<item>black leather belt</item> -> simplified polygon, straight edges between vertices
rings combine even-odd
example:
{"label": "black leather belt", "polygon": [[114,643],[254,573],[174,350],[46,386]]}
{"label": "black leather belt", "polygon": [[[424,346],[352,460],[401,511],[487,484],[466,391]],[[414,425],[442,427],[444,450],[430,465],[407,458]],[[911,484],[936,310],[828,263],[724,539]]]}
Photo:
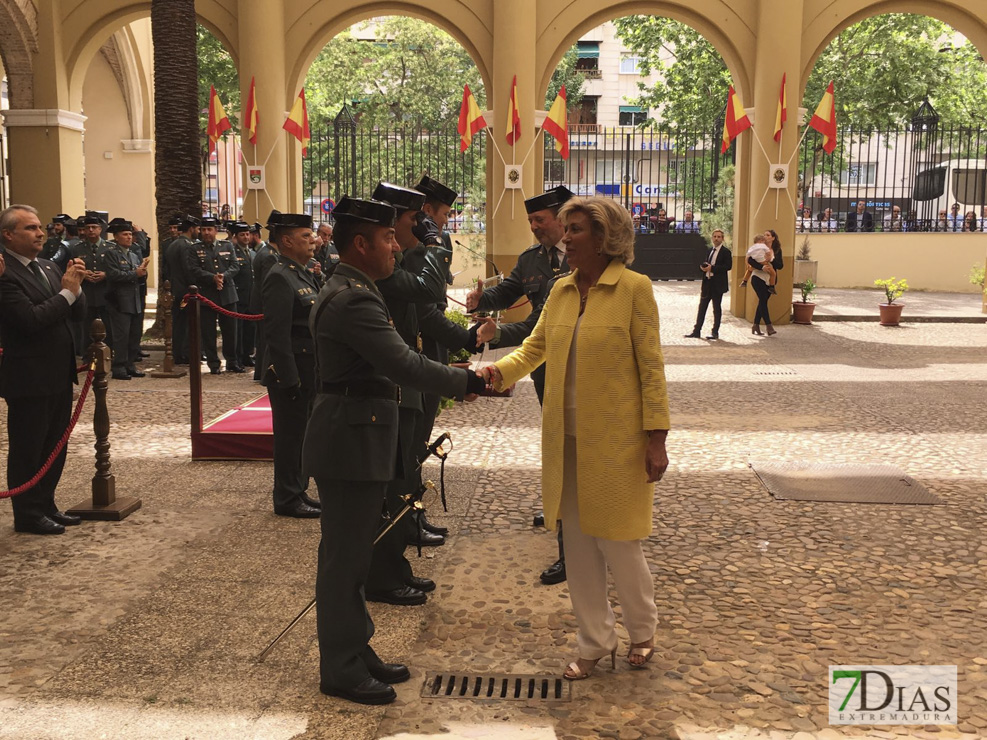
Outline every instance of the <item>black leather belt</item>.
{"label": "black leather belt", "polygon": [[400,402],[401,398],[400,386],[387,382],[365,381],[355,381],[347,383],[343,382],[336,383],[322,382],[320,390],[324,393],[365,398],[379,398],[385,400],[392,400]]}

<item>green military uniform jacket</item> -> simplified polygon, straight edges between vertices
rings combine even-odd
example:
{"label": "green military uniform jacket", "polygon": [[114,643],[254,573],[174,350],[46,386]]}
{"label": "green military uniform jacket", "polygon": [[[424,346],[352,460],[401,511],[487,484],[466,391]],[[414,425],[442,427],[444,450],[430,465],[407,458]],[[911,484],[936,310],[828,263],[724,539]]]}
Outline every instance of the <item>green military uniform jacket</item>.
{"label": "green military uniform jacket", "polygon": [[[233,306],[237,301],[237,294],[234,279],[239,269],[233,245],[226,240],[216,240],[211,246],[200,241],[193,244],[191,249],[185,251],[186,271],[190,280],[199,287],[199,293],[221,306]],[[214,280],[216,274],[223,274],[224,281],[222,290],[217,290]]]}
{"label": "green military uniform jacket", "polygon": [[306,268],[283,255],[280,262],[272,267],[266,276],[262,287],[264,311],[263,328],[266,343],[265,360],[267,367],[262,380],[266,387],[276,386],[285,389],[301,385],[308,390],[314,388],[314,343],[309,325],[310,313],[319,293],[319,279]]}
{"label": "green military uniform jacket", "polygon": [[141,314],[139,289],[140,279],[136,271],[141,262],[141,258],[129,248],[123,248],[114,241],[109,241],[103,255],[103,263],[106,274],[107,291],[106,296],[106,303],[119,312],[129,314]]}
{"label": "green military uniform jacket", "polygon": [[[95,244],[87,241],[80,241],[70,248],[72,258],[84,260],[87,271],[105,272],[105,267],[103,261],[103,255],[107,247],[107,242],[101,238]],[[100,308],[106,305],[106,294],[107,284],[105,279],[99,282],[83,281],[82,286],[89,308]]]}
{"label": "green military uniform jacket", "polygon": [[[437,364],[410,349],[393,326],[384,300],[374,283],[359,270],[344,262],[337,269],[319,295],[310,316],[310,326],[316,345],[318,391],[330,383],[335,392],[319,392],[309,421],[303,448],[303,468],[306,475],[319,479],[387,482],[395,477],[398,441],[398,402],[394,384],[462,400],[466,392],[467,376],[463,370]],[[341,386],[352,387],[361,391],[346,394],[339,392]]]}
{"label": "green military uniform jacket", "polygon": [[543,304],[548,294],[548,284],[551,279],[569,271],[567,261],[563,254],[559,271],[554,271],[545,250],[539,243],[525,250],[520,256],[512,272],[498,285],[483,291],[477,307],[478,311],[491,311],[507,309],[523,296],[528,298],[533,309]]}

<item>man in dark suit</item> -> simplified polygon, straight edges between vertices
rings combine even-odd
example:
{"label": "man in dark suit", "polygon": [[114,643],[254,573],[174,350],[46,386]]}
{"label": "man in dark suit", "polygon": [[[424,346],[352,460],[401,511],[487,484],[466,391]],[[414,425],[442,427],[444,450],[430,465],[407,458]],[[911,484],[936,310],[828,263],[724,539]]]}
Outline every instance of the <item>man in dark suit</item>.
{"label": "man in dark suit", "polygon": [[862,200],[858,200],[855,211],[851,211],[847,216],[845,228],[846,232],[874,232],[873,216],[870,212],[866,211],[866,203]]}
{"label": "man in dark suit", "polygon": [[386,704],[397,698],[389,684],[409,680],[407,666],[384,663],[369,644],[375,629],[364,598],[364,587],[387,484],[398,472],[398,385],[460,398],[483,391],[483,381],[474,372],[437,364],[409,348],[392,325],[385,302],[374,283],[392,274],[398,248],[394,235],[395,208],[385,203],[341,197],[336,209],[336,244],[342,261],[311,309],[310,326],[316,344],[318,393],[306,432],[303,450],[304,473],[315,478],[323,508],[316,593],[322,692],[364,704]]}
{"label": "man in dark suit", "polygon": [[[70,260],[64,275],[53,262],[37,259],[44,245],[45,233],[35,209],[29,206],[14,205],[0,213],[0,241],[4,246],[6,270],[0,276],[0,338],[5,352],[0,366],[0,394],[7,402],[7,435],[8,439],[7,482],[9,488],[14,488],[28,481],[39,471],[67,428],[71,413],[73,385],[76,381],[74,341],[70,322],[86,315],[86,304],[82,289],[87,270],[82,260]],[[48,472],[36,485],[12,499],[15,531],[39,534],[62,534],[65,526],[79,524],[80,518],[58,511],[53,497],[64,465],[66,454],[64,448]]]}
{"label": "man in dark suit", "polygon": [[704,274],[701,283],[701,296],[696,323],[692,332],[686,335],[687,338],[702,338],[701,331],[709,304],[713,304],[714,325],[711,334],[706,338],[717,341],[722,314],[721,301],[723,296],[728,290],[728,273],[732,266],[732,255],[729,249],[723,245],[724,232],[716,228],[711,235],[712,246],[706,260],[700,265]]}

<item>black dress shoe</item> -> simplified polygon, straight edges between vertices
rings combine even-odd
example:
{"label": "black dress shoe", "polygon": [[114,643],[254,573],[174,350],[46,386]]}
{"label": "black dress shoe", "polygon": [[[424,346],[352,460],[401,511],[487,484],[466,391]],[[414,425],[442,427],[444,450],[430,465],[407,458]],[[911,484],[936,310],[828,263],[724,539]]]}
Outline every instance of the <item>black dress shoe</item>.
{"label": "black dress shoe", "polygon": [[388,685],[371,676],[352,688],[340,688],[321,685],[319,690],[326,695],[339,697],[353,702],[368,705],[380,705],[394,702],[397,693]]}
{"label": "black dress shoe", "polygon": [[690,333],[685,335],[684,334],[684,338],[691,338],[702,339],[701,335],[698,331],[694,331]]}
{"label": "black dress shoe", "polygon": [[416,589],[424,593],[428,593],[434,591],[436,587],[435,582],[430,579],[414,576],[412,575],[406,582],[407,586],[413,589]]}
{"label": "black dress shoe", "polygon": [[380,663],[372,664],[368,662],[367,665],[368,670],[373,678],[385,684],[395,684],[404,682],[410,679],[411,675],[407,666],[402,664]]}
{"label": "black dress shoe", "polygon": [[419,512],[417,517],[420,525],[425,531],[442,536],[446,536],[450,533],[448,528],[436,525],[428,521],[424,512]]}
{"label": "black dress shoe", "polygon": [[318,518],[321,514],[321,509],[310,506],[299,499],[298,501],[290,505],[283,507],[275,507],[274,512],[277,515],[298,518]]}
{"label": "black dress shoe", "polygon": [[135,377],[140,378],[145,377],[146,374],[135,367],[128,367],[127,372],[131,377]]}
{"label": "black dress shoe", "polygon": [[50,535],[63,534],[66,527],[46,516],[42,516],[36,519],[23,522],[15,522],[14,528],[16,532],[29,533],[43,535]]}
{"label": "black dress shoe", "polygon": [[215,374],[217,375],[222,373],[223,372],[221,368],[215,367],[217,368],[210,368],[210,372],[211,374]]}
{"label": "black dress shoe", "polygon": [[306,493],[302,493],[300,497],[302,502],[311,507],[317,509],[321,511],[321,502],[308,496]]}
{"label": "black dress shoe", "polygon": [[706,337],[707,340],[718,340],[719,338],[717,333],[714,333]]}
{"label": "black dress shoe", "polygon": [[540,579],[543,584],[552,585],[564,582],[566,578],[565,562],[559,559],[540,574]]}
{"label": "black dress shoe", "polygon": [[246,358],[242,361],[242,366],[252,368],[256,366],[255,365],[254,361],[250,358]]}
{"label": "black dress shoe", "polygon": [[56,513],[48,515],[48,518],[58,524],[65,526],[71,526],[80,525],[82,520],[80,516],[70,514],[62,512],[56,512]]}
{"label": "black dress shoe", "polygon": [[545,523],[544,516],[544,512],[540,512],[533,516],[533,526],[538,527],[542,527]]}
{"label": "black dress shoe", "polygon": [[116,370],[115,368],[111,373],[111,377],[116,380],[125,380],[129,381],[131,378],[130,374],[124,369]]}
{"label": "black dress shoe", "polygon": [[242,365],[236,364],[231,365],[228,363],[226,368],[227,372],[238,374],[246,373],[246,370]]}
{"label": "black dress shoe", "polygon": [[366,593],[366,600],[372,602],[384,603],[405,606],[420,605],[426,603],[428,597],[421,590],[406,586],[386,592],[370,592]]}
{"label": "black dress shoe", "polygon": [[410,545],[414,545],[427,546],[431,547],[444,545],[445,539],[443,536],[430,532],[420,527],[416,535],[411,538]]}

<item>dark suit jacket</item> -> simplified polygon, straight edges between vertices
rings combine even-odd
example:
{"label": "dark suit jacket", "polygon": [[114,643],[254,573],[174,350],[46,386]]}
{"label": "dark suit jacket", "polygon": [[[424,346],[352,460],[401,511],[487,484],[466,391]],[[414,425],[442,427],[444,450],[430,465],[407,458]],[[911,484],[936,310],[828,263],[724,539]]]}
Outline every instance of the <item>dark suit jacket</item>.
{"label": "dark suit jacket", "polygon": [[856,211],[851,211],[847,216],[845,230],[848,232],[874,232],[873,215],[866,210],[858,222],[858,215]]}
{"label": "dark suit jacket", "polygon": [[83,292],[71,306],[60,294],[62,273],[55,264],[47,260],[38,260],[51,287],[51,294],[46,294],[35,276],[11,253],[6,258],[6,271],[0,278],[0,338],[4,351],[0,367],[0,396],[9,399],[62,393],[76,381],[74,345],[69,321],[85,318],[86,302]]}
{"label": "dark suit jacket", "polygon": [[[732,268],[732,252],[725,246],[721,246],[712,270],[712,278],[707,279],[703,272],[701,295],[723,294],[728,291],[728,273]],[[712,257],[713,250],[711,247],[704,261],[708,261]]]}

